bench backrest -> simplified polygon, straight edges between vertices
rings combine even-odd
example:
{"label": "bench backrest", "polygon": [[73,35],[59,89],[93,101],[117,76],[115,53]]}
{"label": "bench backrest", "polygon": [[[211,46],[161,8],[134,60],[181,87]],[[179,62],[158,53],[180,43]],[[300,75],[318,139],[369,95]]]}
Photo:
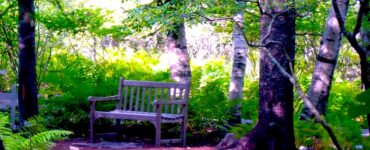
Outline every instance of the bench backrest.
{"label": "bench backrest", "polygon": [[[134,81],[133,80],[124,80],[122,77],[120,80],[118,94],[120,98],[116,109],[129,111],[150,112],[155,112],[154,100],[174,101],[179,100],[183,100],[187,102],[189,98],[189,94],[190,90],[189,84],[163,82]],[[163,105],[162,113],[174,113],[179,114],[183,111],[179,104],[171,104],[167,105]]]}
{"label": "bench backrest", "polygon": [[12,87],[12,91],[8,93],[9,92],[5,93],[0,93],[0,108],[2,109],[8,107],[14,107],[18,105],[18,93],[16,93],[16,87],[14,84]]}

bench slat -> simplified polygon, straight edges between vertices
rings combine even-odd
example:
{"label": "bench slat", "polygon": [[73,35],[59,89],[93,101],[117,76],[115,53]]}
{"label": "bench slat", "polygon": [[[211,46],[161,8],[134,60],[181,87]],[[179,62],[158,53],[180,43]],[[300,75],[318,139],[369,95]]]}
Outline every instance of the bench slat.
{"label": "bench slat", "polygon": [[128,86],[125,86],[125,94],[123,95],[124,97],[124,101],[123,110],[126,110],[127,108],[127,96],[128,90]]}
{"label": "bench slat", "polygon": [[[121,110],[122,108],[122,87],[120,83],[118,89],[118,93],[117,97],[118,95],[118,101],[119,99],[116,109],[117,109]],[[124,78],[120,78],[120,82],[122,83],[123,79]]]}
{"label": "bench slat", "polygon": [[182,141],[182,139],[164,139],[160,140],[160,143],[163,144],[168,144],[181,143]]}
{"label": "bench slat", "polygon": [[[164,99],[164,94],[165,88],[163,86],[161,89],[160,99]],[[162,109],[159,111],[163,111],[163,106]]]}
{"label": "bench slat", "polygon": [[139,109],[143,112],[145,112],[144,108],[145,98],[146,91],[146,87],[143,87],[142,97],[141,102],[141,109]]}
{"label": "bench slat", "polygon": [[139,101],[140,97],[139,98],[140,92],[140,87],[141,86],[137,87],[136,96],[135,107],[135,111],[136,111],[140,110],[138,109],[139,105]]}
{"label": "bench slat", "polygon": [[[177,88],[173,88],[173,90],[172,101],[176,100],[176,92]],[[174,109],[175,105],[173,104],[171,104],[171,113],[175,112],[174,111]]]}
{"label": "bench slat", "polygon": [[150,112],[150,108],[151,98],[151,89],[153,88],[149,88],[148,91],[148,96],[147,107],[146,111],[149,112]]}
{"label": "bench slat", "polygon": [[[179,99],[183,99],[183,93],[184,89],[182,88],[178,89],[180,90]],[[180,104],[178,105],[177,114],[181,113],[182,110],[181,109]]]}
{"label": "bench slat", "polygon": [[[153,88],[155,89],[154,93],[154,97],[153,100],[157,99],[158,97],[158,88]],[[152,106],[152,110],[154,113],[155,109],[155,105]]]}
{"label": "bench slat", "polygon": [[130,97],[129,109],[127,110],[130,110],[131,112],[133,103],[134,87],[133,86],[129,87],[131,88]]}
{"label": "bench slat", "polygon": [[[166,96],[165,101],[169,101],[170,100],[170,96],[171,88],[165,88],[167,89],[167,93]],[[164,112],[167,113],[168,113],[168,103],[167,105],[166,103]]]}

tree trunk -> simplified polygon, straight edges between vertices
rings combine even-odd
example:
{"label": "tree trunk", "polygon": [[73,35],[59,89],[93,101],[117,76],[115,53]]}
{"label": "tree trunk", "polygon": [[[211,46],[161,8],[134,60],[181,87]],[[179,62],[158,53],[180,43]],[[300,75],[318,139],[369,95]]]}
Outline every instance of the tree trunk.
{"label": "tree trunk", "polygon": [[[319,113],[326,116],[326,109],[333,77],[335,66],[336,66],[342,39],[342,33],[337,21],[335,12],[332,6],[329,12],[325,29],[324,34],[321,39],[320,44],[320,48],[319,53],[317,56],[317,60],[308,93],[308,97],[309,99],[319,112]],[[349,0],[338,0],[338,5],[344,21],[349,5]],[[313,117],[313,115],[309,109],[305,104],[301,115],[301,119],[308,120]]]}
{"label": "tree trunk", "polygon": [[[246,65],[246,60],[247,44],[244,38],[243,34],[244,34],[243,30],[244,26],[244,10],[237,12],[233,17],[234,21],[233,34],[233,45],[234,49],[233,64],[232,68],[230,85],[229,90],[229,100],[233,101],[242,99],[242,94],[243,90],[245,73]],[[228,121],[232,125],[237,124],[241,122],[241,115],[240,104],[239,104],[234,107],[233,113],[233,117]],[[245,5],[244,1],[237,0],[237,2],[241,5]]]}
{"label": "tree trunk", "polygon": [[177,82],[182,83],[189,83],[191,78],[191,73],[189,61],[189,55],[188,55],[186,39],[185,32],[185,26],[183,22],[179,22],[181,23],[176,23],[174,26],[174,30],[168,32],[166,44],[166,48],[169,55],[169,59],[170,69],[171,78]]}
{"label": "tree trunk", "polygon": [[288,0],[274,0],[272,1],[261,1],[262,8],[265,13],[261,17],[261,41],[262,45],[267,45],[265,48],[261,48],[260,53],[260,74],[259,97],[259,119],[257,125],[245,136],[240,141],[240,149],[248,150],[251,149],[278,149],[291,150],[295,149],[293,122],[293,86],[289,79],[281,73],[276,65],[271,60],[268,55],[270,54],[290,73],[289,60],[294,60],[295,48],[295,13],[291,6],[287,6]]}
{"label": "tree trunk", "polygon": [[4,145],[2,139],[0,139],[0,150],[5,150]]}
{"label": "tree trunk", "polygon": [[19,99],[19,108],[21,116],[21,121],[22,121],[34,115],[38,114],[37,90],[36,71],[35,43],[35,33],[34,10],[34,0],[18,0],[19,12],[19,25],[18,29],[19,39],[19,68],[18,77],[19,91],[18,95]]}
{"label": "tree trunk", "polygon": [[[361,31],[361,37],[363,42],[363,46],[366,50],[366,56],[367,60],[366,67],[362,67],[360,68],[365,68],[361,70],[362,75],[368,76],[361,79],[366,79],[368,84],[369,82],[370,84],[370,31],[369,27],[362,27],[360,31]],[[370,22],[370,17],[368,17],[370,9],[369,4],[368,2],[363,4],[368,7],[366,7],[364,12],[364,16],[367,17],[365,21]],[[368,128],[370,134],[370,114],[367,114]],[[367,84],[365,84],[364,87],[366,89],[370,89],[370,86]]]}

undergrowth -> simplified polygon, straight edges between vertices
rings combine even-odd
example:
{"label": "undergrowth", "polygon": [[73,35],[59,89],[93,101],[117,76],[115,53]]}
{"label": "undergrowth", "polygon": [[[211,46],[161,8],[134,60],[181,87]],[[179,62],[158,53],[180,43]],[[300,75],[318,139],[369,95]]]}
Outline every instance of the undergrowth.
{"label": "undergrowth", "polygon": [[72,132],[64,130],[50,130],[45,127],[43,118],[37,116],[31,119],[26,123],[25,127],[21,129],[18,133],[13,133],[9,125],[9,119],[7,114],[0,113],[0,135],[4,145],[5,149],[10,150],[43,150],[50,149],[53,145],[52,141],[65,139],[67,136],[72,134]]}

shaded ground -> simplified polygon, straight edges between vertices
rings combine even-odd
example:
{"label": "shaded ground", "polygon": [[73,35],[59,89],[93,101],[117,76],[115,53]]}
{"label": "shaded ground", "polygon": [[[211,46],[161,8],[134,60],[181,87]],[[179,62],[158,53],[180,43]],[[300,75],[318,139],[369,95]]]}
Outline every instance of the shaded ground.
{"label": "shaded ground", "polygon": [[155,148],[154,145],[147,143],[142,143],[124,142],[120,143],[112,142],[103,142],[95,144],[91,144],[85,139],[77,138],[73,138],[75,139],[67,139],[69,140],[55,142],[55,146],[51,149],[54,150],[101,150],[112,149],[116,150],[125,149],[138,149],[159,150],[181,150],[185,149],[194,150],[213,150],[215,146],[191,146],[184,148],[177,145],[163,145],[162,144],[160,148]]}

